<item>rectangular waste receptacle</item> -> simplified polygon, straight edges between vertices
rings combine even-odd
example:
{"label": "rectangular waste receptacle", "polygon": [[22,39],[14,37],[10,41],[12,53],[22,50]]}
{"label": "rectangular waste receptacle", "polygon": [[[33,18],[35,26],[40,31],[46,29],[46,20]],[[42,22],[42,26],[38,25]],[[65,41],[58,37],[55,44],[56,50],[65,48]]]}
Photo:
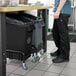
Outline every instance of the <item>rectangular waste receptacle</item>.
{"label": "rectangular waste receptacle", "polygon": [[30,18],[33,23],[34,23],[35,28],[33,32],[32,41],[32,45],[34,45],[37,50],[36,52],[39,52],[42,48],[43,50],[43,45],[42,32],[42,27],[44,26],[44,22],[43,19],[40,18],[29,14],[23,13],[19,14],[22,15],[25,17]]}
{"label": "rectangular waste receptacle", "polygon": [[22,60],[24,63],[25,61],[28,57],[30,57],[31,53],[32,39],[32,33],[34,28],[33,24],[29,19],[25,18],[23,18],[23,17],[16,14],[17,15],[13,14],[12,15],[10,14],[6,14],[7,18],[6,16],[6,34],[7,38],[6,43],[7,52],[6,50],[7,56],[7,57],[11,59],[15,59]]}

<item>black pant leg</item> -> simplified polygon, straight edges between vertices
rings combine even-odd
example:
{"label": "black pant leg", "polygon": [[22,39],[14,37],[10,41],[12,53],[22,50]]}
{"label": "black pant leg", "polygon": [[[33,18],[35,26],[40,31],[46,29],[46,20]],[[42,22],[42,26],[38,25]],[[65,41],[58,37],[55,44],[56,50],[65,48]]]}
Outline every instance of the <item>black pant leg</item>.
{"label": "black pant leg", "polygon": [[57,21],[55,18],[54,23],[52,32],[53,36],[53,39],[57,48],[59,49],[60,45],[60,40],[58,28]]}
{"label": "black pant leg", "polygon": [[59,32],[60,40],[60,50],[61,56],[65,58],[69,58],[70,46],[69,36],[68,31],[68,25],[67,27],[68,23],[69,17],[68,15],[61,14],[59,18],[58,20],[57,18],[57,23]]}

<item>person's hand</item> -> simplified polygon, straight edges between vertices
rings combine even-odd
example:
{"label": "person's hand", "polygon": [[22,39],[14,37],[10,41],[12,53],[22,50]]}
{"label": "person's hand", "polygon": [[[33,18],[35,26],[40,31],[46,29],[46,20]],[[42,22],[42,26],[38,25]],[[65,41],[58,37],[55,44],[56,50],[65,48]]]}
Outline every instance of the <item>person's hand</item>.
{"label": "person's hand", "polygon": [[54,14],[54,19],[58,19],[60,14],[60,12],[56,11]]}

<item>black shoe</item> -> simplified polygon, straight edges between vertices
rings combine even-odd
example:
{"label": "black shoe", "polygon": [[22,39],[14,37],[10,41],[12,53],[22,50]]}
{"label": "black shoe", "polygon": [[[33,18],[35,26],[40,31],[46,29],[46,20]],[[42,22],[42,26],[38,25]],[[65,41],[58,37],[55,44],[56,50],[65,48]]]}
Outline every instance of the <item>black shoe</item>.
{"label": "black shoe", "polygon": [[57,57],[51,61],[54,63],[58,63],[67,62],[69,61],[69,58],[65,58]]}
{"label": "black shoe", "polygon": [[52,53],[49,54],[52,56],[58,56],[59,55],[58,50]]}

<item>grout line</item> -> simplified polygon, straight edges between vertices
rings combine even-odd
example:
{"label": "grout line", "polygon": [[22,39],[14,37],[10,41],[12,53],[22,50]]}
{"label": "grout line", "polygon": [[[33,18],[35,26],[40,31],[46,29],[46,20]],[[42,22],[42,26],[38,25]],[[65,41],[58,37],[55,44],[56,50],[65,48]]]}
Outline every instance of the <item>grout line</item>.
{"label": "grout line", "polygon": [[10,72],[7,72],[6,75],[7,76],[7,73],[9,73],[8,76],[12,75],[11,74]]}
{"label": "grout line", "polygon": [[34,65],[25,75],[26,75],[32,70],[34,70],[34,66],[35,68],[39,63],[38,61],[36,65],[35,63],[35,67]]}
{"label": "grout line", "polygon": [[44,73],[40,76],[43,76],[45,72],[48,72],[47,71],[51,66],[53,65],[51,64],[46,70],[46,71],[44,71]]}
{"label": "grout line", "polygon": [[53,72],[49,71],[45,71],[47,72],[56,74],[60,75],[60,73]]}
{"label": "grout line", "polygon": [[[66,67],[68,64],[66,64],[60,74],[61,75],[63,71]],[[70,57],[71,59],[74,54],[75,53],[73,53],[71,57]],[[73,63],[73,62],[72,61],[72,63]]]}
{"label": "grout line", "polygon": [[25,75],[21,75],[12,73],[14,75],[23,76]]}
{"label": "grout line", "polygon": [[64,67],[63,66],[63,70],[60,72],[60,76],[61,75],[63,71],[66,67],[68,64],[66,63]]}
{"label": "grout line", "polygon": [[[20,67],[20,66],[18,67],[13,71],[9,73],[11,74]],[[10,65],[10,64],[9,63],[9,65]],[[7,73],[8,73],[8,72],[7,71]]]}

